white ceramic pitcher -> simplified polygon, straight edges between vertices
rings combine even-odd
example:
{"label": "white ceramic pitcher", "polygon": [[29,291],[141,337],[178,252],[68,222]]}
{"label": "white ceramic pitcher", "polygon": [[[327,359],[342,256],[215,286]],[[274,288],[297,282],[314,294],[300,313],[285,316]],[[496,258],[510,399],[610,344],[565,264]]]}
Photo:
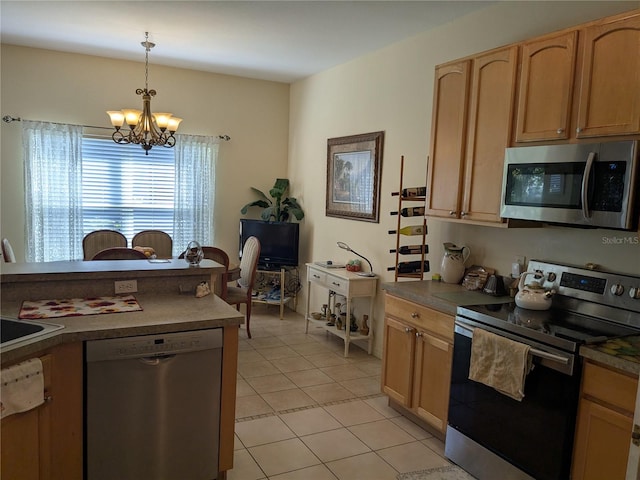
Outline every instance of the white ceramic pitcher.
{"label": "white ceramic pitcher", "polygon": [[448,242],[443,244],[445,249],[445,253],[442,260],[441,271],[441,277],[444,282],[453,284],[460,283],[465,273],[465,264],[470,254],[470,250],[468,247],[464,246],[459,247],[452,243]]}

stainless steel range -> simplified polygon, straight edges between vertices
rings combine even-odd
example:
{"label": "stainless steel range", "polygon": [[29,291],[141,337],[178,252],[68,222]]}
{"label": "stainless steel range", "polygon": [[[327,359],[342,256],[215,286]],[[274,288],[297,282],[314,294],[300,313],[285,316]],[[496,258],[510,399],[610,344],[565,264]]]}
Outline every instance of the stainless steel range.
{"label": "stainless steel range", "polygon": [[[544,311],[525,310],[512,303],[458,307],[455,323],[454,356],[445,455],[480,480],[513,479],[560,480],[569,478],[582,364],[579,349],[582,344],[594,343],[614,337],[640,333],[640,277],[610,273],[534,260],[529,263],[529,270],[539,272],[539,280],[545,288],[557,290],[551,309]],[[526,377],[523,401],[517,401],[483,384],[468,379],[473,332],[477,328],[529,345],[534,368]]]}

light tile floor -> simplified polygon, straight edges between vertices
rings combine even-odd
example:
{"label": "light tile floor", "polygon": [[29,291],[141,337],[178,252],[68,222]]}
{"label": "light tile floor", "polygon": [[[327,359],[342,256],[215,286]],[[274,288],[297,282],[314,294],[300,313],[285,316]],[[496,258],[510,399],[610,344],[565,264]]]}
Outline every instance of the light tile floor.
{"label": "light tile floor", "polygon": [[241,327],[236,414],[234,469],[228,472],[228,480],[394,480],[399,473],[451,465],[444,457],[444,446],[442,442],[389,407],[387,397],[380,392],[381,361],[357,346],[351,345],[349,357],[343,358],[343,340],[311,325],[309,334],[305,334],[304,317],[288,309],[284,320],[279,320],[277,308],[257,305],[253,308],[251,326],[253,339],[247,339],[245,330]]}

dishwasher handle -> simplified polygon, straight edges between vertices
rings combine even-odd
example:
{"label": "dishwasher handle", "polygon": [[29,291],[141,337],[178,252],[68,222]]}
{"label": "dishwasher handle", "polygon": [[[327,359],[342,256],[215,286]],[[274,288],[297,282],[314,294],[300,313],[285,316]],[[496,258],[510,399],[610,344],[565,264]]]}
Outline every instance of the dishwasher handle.
{"label": "dishwasher handle", "polygon": [[165,355],[159,355],[151,357],[141,357],[137,359],[140,362],[150,366],[156,366],[167,362],[176,356],[176,354],[167,354]]}

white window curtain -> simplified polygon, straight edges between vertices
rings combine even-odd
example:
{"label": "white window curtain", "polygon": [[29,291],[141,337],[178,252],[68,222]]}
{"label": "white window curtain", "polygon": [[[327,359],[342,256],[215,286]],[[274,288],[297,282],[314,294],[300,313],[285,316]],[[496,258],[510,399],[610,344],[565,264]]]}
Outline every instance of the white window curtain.
{"label": "white window curtain", "polygon": [[38,262],[82,258],[82,207],[81,203],[82,181],[82,138],[83,128],[79,126],[22,120],[25,185],[25,225],[26,247],[25,258],[27,262]]}
{"label": "white window curtain", "polygon": [[215,167],[218,153],[219,141],[218,137],[185,135],[176,135],[177,139],[175,149],[175,185],[174,208],[174,236],[173,241],[174,255],[178,255],[185,250],[190,241],[195,240],[204,246],[213,245],[213,221],[214,201]]}

